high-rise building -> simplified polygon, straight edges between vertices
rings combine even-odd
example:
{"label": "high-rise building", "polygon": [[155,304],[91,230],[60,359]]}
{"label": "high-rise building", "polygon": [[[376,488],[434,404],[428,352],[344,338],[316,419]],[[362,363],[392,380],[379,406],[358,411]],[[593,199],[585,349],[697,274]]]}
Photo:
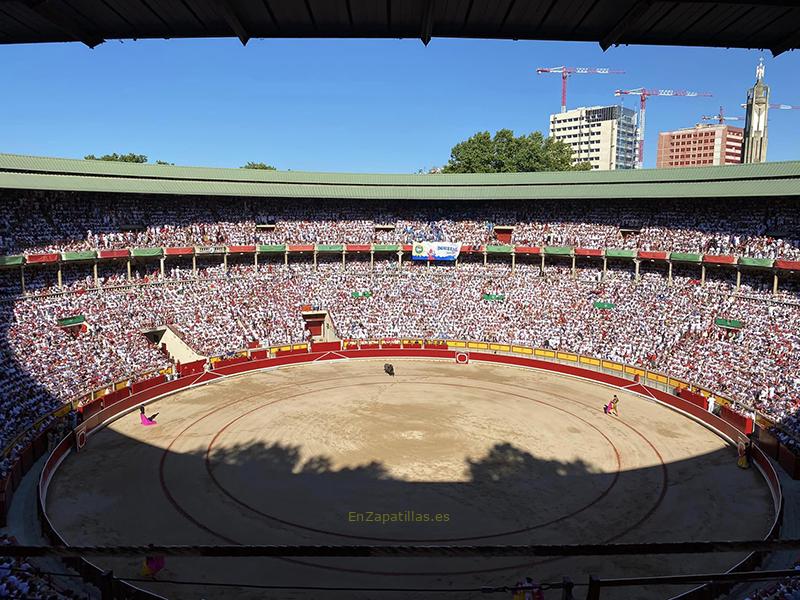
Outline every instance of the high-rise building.
{"label": "high-rise building", "polygon": [[765,69],[762,58],[756,70],[756,81],[753,87],[748,90],[747,98],[742,163],[758,163],[766,161],[768,137],[767,124],[770,89],[763,81]]}
{"label": "high-rise building", "polygon": [[589,162],[595,170],[634,169],[636,162],[636,135],[637,115],[633,110],[619,106],[605,106],[603,107],[585,107],[550,115],[549,135],[571,146],[573,151],[573,163]]}
{"label": "high-rise building", "polygon": [[689,167],[734,164],[742,163],[742,149],[743,129],[723,124],[695,125],[695,127],[659,133],[656,168]]}

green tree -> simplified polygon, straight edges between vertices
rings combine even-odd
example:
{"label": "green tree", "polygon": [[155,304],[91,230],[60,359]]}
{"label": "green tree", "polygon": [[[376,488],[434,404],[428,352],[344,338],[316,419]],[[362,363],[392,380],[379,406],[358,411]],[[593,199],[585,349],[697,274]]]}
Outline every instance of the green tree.
{"label": "green tree", "polygon": [[134,163],[146,163],[148,159],[146,155],[130,153],[126,154],[120,154],[114,153],[112,154],[108,154],[98,157],[92,154],[84,156],[84,160],[95,160],[110,161]]}
{"label": "green tree", "polygon": [[569,145],[551,138],[545,138],[539,131],[516,137],[513,131],[508,129],[501,129],[495,133],[494,137],[487,131],[477,133],[468,139],[457,144],[452,148],[449,161],[441,171],[445,173],[497,173],[588,170],[592,167],[587,163],[572,164],[572,150]]}
{"label": "green tree", "polygon": [[277,170],[274,166],[266,164],[262,162],[253,162],[251,161],[240,167],[246,169],[269,170]]}

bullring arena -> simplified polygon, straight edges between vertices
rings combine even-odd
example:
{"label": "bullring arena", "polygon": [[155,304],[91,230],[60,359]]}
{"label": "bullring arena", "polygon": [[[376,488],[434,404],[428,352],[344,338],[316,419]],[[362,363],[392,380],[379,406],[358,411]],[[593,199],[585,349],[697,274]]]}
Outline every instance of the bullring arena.
{"label": "bullring arena", "polygon": [[[306,544],[457,543],[461,544],[584,543],[705,540],[724,529],[727,539],[754,539],[765,536],[773,524],[773,500],[760,472],[735,469],[735,453],[727,440],[681,411],[665,406],[638,384],[626,383],[619,389],[589,380],[598,374],[586,370],[581,377],[551,372],[544,361],[504,364],[505,355],[473,353],[470,364],[455,364],[454,352],[410,350],[394,361],[395,377],[384,374],[383,361],[331,352],[303,355],[304,364],[274,367],[210,381],[147,404],[147,413],[158,412],[158,427],[141,428],[137,409],[122,415],[91,435],[82,451],[64,461],[49,484],[47,508],[52,523],[68,544]],[[502,586],[532,573],[537,581],[558,581],[563,573],[601,572],[615,577],[728,569],[744,555],[721,554],[692,557],[618,557],[554,560],[419,558],[349,559],[170,559],[161,579],[209,581],[262,585],[304,580],[327,586],[477,589],[486,585]],[[239,588],[214,590],[154,583],[145,587],[167,597],[261,597],[262,593]],[[121,577],[136,577],[141,564],[133,558],[99,563]],[[663,587],[620,591],[611,598],[659,598],[670,590]],[[606,415],[602,409],[614,392],[620,396],[620,416]],[[369,593],[326,593],[326,597],[371,597]],[[431,597],[427,591],[403,597]]]}

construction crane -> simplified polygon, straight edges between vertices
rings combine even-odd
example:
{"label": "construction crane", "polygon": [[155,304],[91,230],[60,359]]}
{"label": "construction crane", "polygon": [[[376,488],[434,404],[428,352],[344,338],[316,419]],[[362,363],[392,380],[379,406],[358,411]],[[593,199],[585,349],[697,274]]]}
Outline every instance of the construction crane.
{"label": "construction crane", "polygon": [[615,90],[615,96],[630,95],[638,95],[640,98],[640,104],[638,133],[637,168],[643,168],[646,100],[651,96],[670,96],[693,97],[709,97],[713,94],[706,92],[695,92],[683,90],[655,89],[636,88],[629,90]]}
{"label": "construction crane", "polygon": [[552,73],[557,73],[561,74],[562,81],[561,114],[567,111],[567,81],[570,75],[577,74],[624,74],[626,71],[606,68],[568,67],[564,66],[549,68],[537,68],[537,74]]}
{"label": "construction crane", "polygon": [[720,105],[719,114],[711,116],[704,115],[700,118],[705,121],[717,120],[720,124],[724,124],[725,121],[741,121],[745,120],[744,117],[729,117],[725,116],[724,111],[724,107]]}
{"label": "construction crane", "polygon": [[[771,103],[768,105],[770,109],[785,110],[800,110],[800,106],[795,105],[779,104]],[[743,103],[739,106],[746,108],[747,104]]]}

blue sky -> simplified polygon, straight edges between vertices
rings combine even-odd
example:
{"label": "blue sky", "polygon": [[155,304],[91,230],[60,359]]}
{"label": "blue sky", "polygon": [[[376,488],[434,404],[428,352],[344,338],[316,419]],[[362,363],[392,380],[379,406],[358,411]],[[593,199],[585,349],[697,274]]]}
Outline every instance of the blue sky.
{"label": "blue sky", "polygon": [[[746,90],[752,83],[760,51],[663,47],[618,47],[603,53],[596,44],[434,39],[426,49],[419,40],[251,40],[245,48],[233,40],[110,41],[92,50],[80,44],[0,46],[5,82],[0,152],[81,158],[87,153],[134,152],[185,165],[237,167],[250,160],[270,163],[281,169],[326,171],[409,172],[446,163],[452,145],[478,131],[508,127],[519,133],[547,129],[548,115],[560,109],[560,77],[535,74],[536,67],[564,65],[625,69],[625,75],[576,75],[569,80],[569,107],[616,103],[613,90],[643,86],[713,92],[713,98],[652,98],[648,101],[645,166],[654,166],[658,131],[691,126],[704,114],[715,114],[722,104],[729,115],[741,115]],[[773,102],[800,105],[800,52],[791,52],[774,59],[766,52],[766,82],[771,86]],[[770,111],[769,161],[800,159],[800,112]],[[624,105],[637,108],[639,98],[625,97]]]}

